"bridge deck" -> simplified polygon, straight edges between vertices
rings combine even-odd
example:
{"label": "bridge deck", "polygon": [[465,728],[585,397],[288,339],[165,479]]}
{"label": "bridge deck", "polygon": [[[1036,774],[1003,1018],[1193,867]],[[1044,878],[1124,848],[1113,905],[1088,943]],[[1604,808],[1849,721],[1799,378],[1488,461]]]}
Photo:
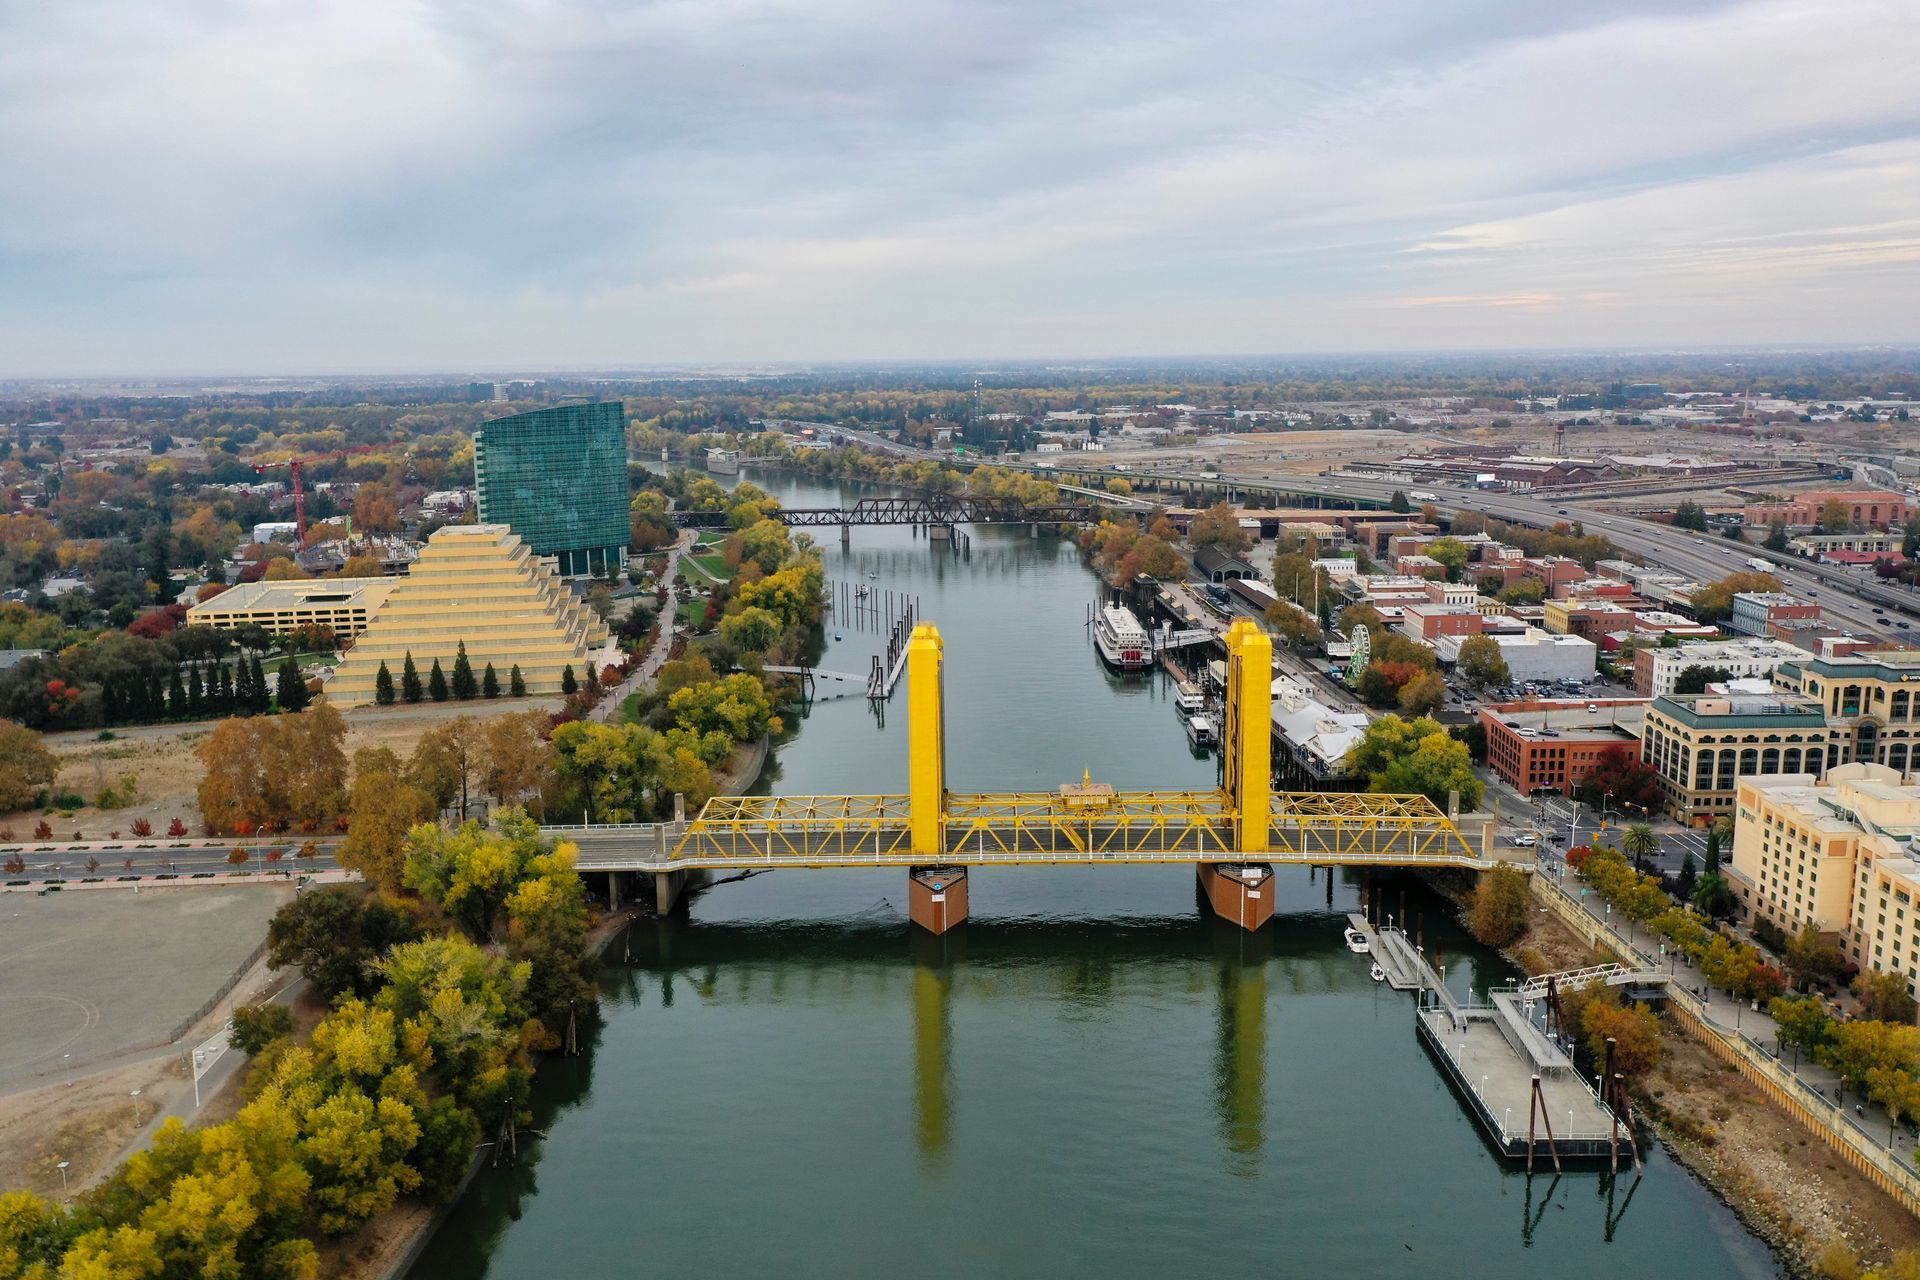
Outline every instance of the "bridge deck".
{"label": "bridge deck", "polygon": [[1237,862],[1487,868],[1504,862],[1471,849],[1447,818],[1422,797],[1290,793],[1276,795],[1267,851],[1251,853],[1236,847],[1234,814],[1221,792],[1118,792],[1100,804],[1075,804],[1055,792],[949,795],[943,824],[944,852],[933,857],[913,847],[908,796],[717,797],[691,823],[551,828],[579,845],[581,870],[737,869],[758,867],[911,866],[937,861],[957,865]]}

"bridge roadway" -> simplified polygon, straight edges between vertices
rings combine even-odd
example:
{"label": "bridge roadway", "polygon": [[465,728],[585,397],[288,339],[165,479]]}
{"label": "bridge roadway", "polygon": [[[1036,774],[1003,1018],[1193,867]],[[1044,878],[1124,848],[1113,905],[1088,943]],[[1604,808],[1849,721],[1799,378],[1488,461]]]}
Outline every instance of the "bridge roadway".
{"label": "bridge roadway", "polygon": [[1274,792],[1268,850],[1248,854],[1235,847],[1233,812],[1225,792],[1119,792],[1097,808],[1074,805],[1053,791],[989,795],[949,794],[942,823],[942,851],[932,858],[913,849],[908,795],[716,798],[692,821],[643,824],[549,826],[542,833],[571,840],[579,847],[579,870],[656,873],[708,869],[1029,865],[1264,863],[1487,869],[1512,862],[1489,843],[1475,850],[1448,817],[1423,797]]}
{"label": "bridge roadway", "polygon": [[[1003,524],[1078,524],[1096,521],[1104,509],[1091,502],[1026,505],[1012,499],[955,495],[926,495],[861,499],[849,507],[819,508],[782,508],[769,512],[771,518],[791,528],[840,527],[855,525],[946,525],[966,523]],[[728,516],[725,512],[675,511],[672,520],[681,528],[727,528]]]}

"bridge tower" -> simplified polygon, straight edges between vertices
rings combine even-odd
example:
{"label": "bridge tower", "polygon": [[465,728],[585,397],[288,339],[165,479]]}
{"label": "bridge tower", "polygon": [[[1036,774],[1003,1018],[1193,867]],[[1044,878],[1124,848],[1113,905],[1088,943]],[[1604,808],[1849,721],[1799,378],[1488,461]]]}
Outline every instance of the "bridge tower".
{"label": "bridge tower", "polygon": [[1202,890],[1216,913],[1253,932],[1270,920],[1275,906],[1271,866],[1260,857],[1271,849],[1271,719],[1272,639],[1250,619],[1240,618],[1231,625],[1224,638],[1227,650],[1227,682],[1222,740],[1225,791],[1234,826],[1234,851],[1242,857],[1239,863],[1196,865]]}
{"label": "bridge tower", "polygon": [[944,737],[943,642],[935,625],[921,622],[912,630],[907,647],[908,715],[908,813],[909,847],[916,863],[909,872],[909,918],[937,935],[965,921],[968,914],[967,868],[941,865],[946,855],[947,793],[944,770]]}

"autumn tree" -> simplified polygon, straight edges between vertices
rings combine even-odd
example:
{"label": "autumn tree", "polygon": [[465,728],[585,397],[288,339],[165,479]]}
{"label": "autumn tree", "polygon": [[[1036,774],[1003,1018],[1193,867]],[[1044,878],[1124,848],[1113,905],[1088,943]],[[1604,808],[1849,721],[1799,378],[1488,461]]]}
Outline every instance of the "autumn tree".
{"label": "autumn tree", "polygon": [[1702,622],[1719,622],[1731,616],[1733,595],[1752,592],[1772,592],[1781,590],[1781,581],[1772,573],[1744,571],[1732,574],[1702,588],[1693,594],[1691,605],[1695,616]]}
{"label": "autumn tree", "polygon": [[403,884],[404,851],[407,834],[415,825],[433,821],[439,811],[430,795],[412,782],[397,756],[390,749],[370,747],[355,752],[347,834],[337,853],[341,865],[357,872],[389,894],[398,894]]}
{"label": "autumn tree", "polygon": [[198,806],[209,831],[227,833],[276,829],[291,824],[315,826],[338,815],[346,800],[347,764],[342,746],[346,731],[345,722],[331,704],[322,702],[301,712],[280,717],[224,720],[194,749],[205,768],[198,789]]}
{"label": "autumn tree", "polygon": [[14,721],[0,719],[0,813],[23,809],[33,804],[38,795],[52,786],[58,771],[58,759],[44,745],[39,734]]}
{"label": "autumn tree", "polygon": [[1418,717],[1428,715],[1444,703],[1447,691],[1444,680],[1436,671],[1425,671],[1411,678],[1400,687],[1397,697],[1399,707],[1403,715]]}
{"label": "autumn tree", "polygon": [[465,821],[472,788],[479,774],[483,751],[479,724],[471,717],[463,715],[430,730],[421,736],[409,760],[407,771],[409,781],[431,798],[437,811],[458,806],[460,820]]}
{"label": "autumn tree", "polygon": [[483,723],[479,785],[497,807],[503,808],[532,800],[536,805],[553,777],[554,749],[547,735],[547,716],[535,711],[492,716]]}
{"label": "autumn tree", "polygon": [[1497,867],[1481,874],[1475,889],[1469,919],[1469,928],[1476,938],[1487,945],[1502,947],[1509,945],[1526,932],[1529,920],[1529,892],[1525,875],[1513,868]]}
{"label": "autumn tree", "polygon": [[1448,582],[1458,582],[1471,554],[1471,550],[1467,543],[1455,537],[1440,537],[1428,544],[1425,554],[1442,565],[1446,570]]}
{"label": "autumn tree", "polygon": [[1604,1062],[1608,1040],[1614,1041],[1614,1071],[1631,1080],[1640,1077],[1659,1063],[1663,1053],[1660,1022],[1657,1016],[1640,1005],[1626,1006],[1614,998],[1599,997],[1589,1001],[1581,1016],[1588,1048],[1596,1062]]}
{"label": "autumn tree", "polygon": [[1817,983],[1831,982],[1838,976],[1845,962],[1844,957],[1837,943],[1810,921],[1788,940],[1785,955],[1788,968],[1797,985],[1804,987]]}
{"label": "autumn tree", "polygon": [[1456,667],[1459,676],[1473,686],[1480,689],[1503,688],[1511,684],[1512,677],[1499,643],[1490,636],[1478,635],[1465,639],[1459,648]]}
{"label": "autumn tree", "polygon": [[1282,643],[1295,648],[1311,647],[1321,641],[1321,629],[1317,621],[1297,606],[1287,601],[1276,600],[1265,612],[1266,625]]}
{"label": "autumn tree", "polygon": [[1469,749],[1429,717],[1407,720],[1393,714],[1376,719],[1346,756],[1348,772],[1368,780],[1370,791],[1387,794],[1424,794],[1444,809],[1450,792],[1458,792],[1463,811],[1478,807],[1484,786],[1474,774]]}
{"label": "autumn tree", "polygon": [[1247,530],[1240,526],[1238,510],[1231,505],[1222,501],[1195,515],[1189,525],[1188,541],[1194,548],[1211,547],[1233,554],[1242,554],[1251,548],[1251,538]]}
{"label": "autumn tree", "polygon": [[1576,796],[1583,802],[1598,808],[1610,797],[1614,807],[1629,806],[1646,812],[1659,805],[1661,796],[1659,772],[1640,759],[1635,749],[1618,743],[1602,750],[1590,771],[1575,789]]}
{"label": "autumn tree", "polygon": [[1910,995],[1903,975],[1868,970],[1856,975],[1852,985],[1853,994],[1860,1001],[1861,1017],[1889,1022],[1912,1023],[1915,1015],[1915,1003]]}

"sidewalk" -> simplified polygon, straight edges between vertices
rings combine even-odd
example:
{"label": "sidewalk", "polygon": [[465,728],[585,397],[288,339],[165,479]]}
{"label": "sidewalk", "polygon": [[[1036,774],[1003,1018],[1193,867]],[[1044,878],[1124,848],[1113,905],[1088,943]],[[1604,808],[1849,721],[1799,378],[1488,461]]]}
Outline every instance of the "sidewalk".
{"label": "sidewalk", "polygon": [[1857,1087],[1844,1088],[1838,1074],[1790,1048],[1782,1054],[1777,1027],[1765,1009],[1710,987],[1684,953],[1621,914],[1608,912],[1596,895],[1581,896],[1582,885],[1565,868],[1564,863],[1550,856],[1536,859],[1536,881],[1579,910],[1605,934],[1609,946],[1642,968],[1669,972],[1677,989],[1674,999],[1684,999],[1701,1019],[1729,1036],[1741,1039],[1773,1060],[1802,1089],[1802,1101],[1811,1106],[1823,1105],[1834,1119],[1841,1120],[1867,1145],[1891,1155],[1909,1174],[1919,1168],[1914,1137],[1893,1121],[1883,1107],[1866,1099]]}
{"label": "sidewalk", "polygon": [[588,715],[590,719],[606,722],[618,714],[627,696],[653,679],[671,651],[679,600],[676,572],[681,557],[692,548],[697,537],[696,530],[684,530],[668,552],[661,579],[665,585],[666,597],[658,612],[654,642],[642,659],[620,684],[604,693]]}

